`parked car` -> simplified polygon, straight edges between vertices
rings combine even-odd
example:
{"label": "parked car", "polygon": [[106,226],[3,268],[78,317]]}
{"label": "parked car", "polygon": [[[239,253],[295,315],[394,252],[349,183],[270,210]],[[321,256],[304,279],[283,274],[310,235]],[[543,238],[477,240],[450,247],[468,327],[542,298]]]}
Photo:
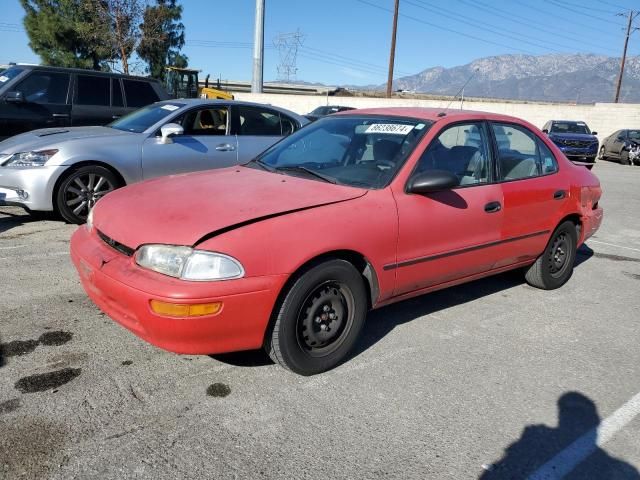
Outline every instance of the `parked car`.
{"label": "parked car", "polygon": [[314,121],[321,117],[332,114],[344,111],[353,110],[356,108],[344,106],[319,106],[311,112],[304,116],[311,121]]}
{"label": "parked car", "polygon": [[[561,287],[571,276],[577,248],[599,228],[603,215],[599,182],[589,170],[572,164],[550,140],[527,122],[498,114],[413,108],[381,108],[340,113],[320,119],[279,142],[243,166],[142,182],[112,193],[97,204],[85,227],[78,228],[71,239],[71,255],[87,294],[110,317],[152,344],[180,353],[203,354],[265,348],[273,360],[299,374],[310,375],[334,367],[348,355],[357,340],[369,309],[504,271],[522,267],[529,284],[546,290]],[[511,143],[498,148],[492,130],[504,132]]]}
{"label": "parked car", "polygon": [[246,162],[277,141],[309,122],[305,118],[287,110],[258,104],[212,100],[182,99],[155,103],[134,112],[106,126],[44,129],[18,135],[0,143],[0,205],[5,204],[22,206],[30,212],[55,210],[66,220],[73,223],[84,222],[92,205],[108,192],[131,183],[158,176],[224,167]]}
{"label": "parked car", "polygon": [[622,165],[640,165],[640,130],[635,129],[625,129],[616,131],[606,138],[605,138],[599,151],[599,158],[604,160],[609,159],[618,159]]}
{"label": "parked car", "polygon": [[151,78],[130,76],[86,70],[28,65],[14,65],[0,74],[0,140],[21,133],[41,128],[98,125],[104,125],[143,106],[169,98],[161,83]]}
{"label": "parked car", "polygon": [[598,143],[597,132],[591,132],[585,122],[579,121],[549,120],[544,126],[542,131],[548,134],[550,138],[570,160],[592,163],[594,163],[598,152]]}

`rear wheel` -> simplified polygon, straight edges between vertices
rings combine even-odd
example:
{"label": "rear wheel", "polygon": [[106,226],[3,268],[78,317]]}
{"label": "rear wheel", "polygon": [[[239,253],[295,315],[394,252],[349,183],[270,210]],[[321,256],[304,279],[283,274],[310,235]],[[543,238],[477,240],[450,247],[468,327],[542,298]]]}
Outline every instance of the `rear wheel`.
{"label": "rear wheel", "polygon": [[547,290],[555,289],[560,287],[568,281],[572,274],[575,261],[577,246],[577,232],[575,224],[570,221],[566,221],[556,228],[552,235],[550,240],[541,256],[526,271],[525,276],[526,282],[535,287]]}
{"label": "rear wheel", "polygon": [[340,363],[352,349],[363,327],[368,309],[366,292],[362,276],[352,264],[344,260],[337,259],[324,262],[310,269],[297,279],[289,289],[277,310],[275,322],[265,339],[265,349],[273,361],[301,375],[312,375],[331,369]]}
{"label": "rear wheel", "polygon": [[106,168],[98,165],[87,165],[71,171],[67,175],[60,184],[55,195],[57,210],[64,219],[71,223],[81,224],[85,222],[90,210],[100,198],[119,187],[121,183],[114,173]]}

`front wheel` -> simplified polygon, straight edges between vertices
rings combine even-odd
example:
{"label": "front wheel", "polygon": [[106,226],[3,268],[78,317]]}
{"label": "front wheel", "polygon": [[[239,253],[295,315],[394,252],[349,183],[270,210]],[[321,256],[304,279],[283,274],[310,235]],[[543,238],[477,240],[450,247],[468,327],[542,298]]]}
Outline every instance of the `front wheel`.
{"label": "front wheel", "polygon": [[551,237],[544,251],[536,261],[526,271],[525,276],[526,282],[535,287],[547,290],[555,289],[560,287],[568,281],[572,274],[576,256],[577,244],[577,232],[575,224],[570,221],[566,221],[556,228]]}
{"label": "front wheel", "polygon": [[283,300],[275,312],[276,320],[265,339],[265,349],[273,361],[296,373],[303,375],[312,375],[331,369],[340,363],[349,354],[358,338],[364,324],[368,308],[367,296],[362,275],[352,264],[344,260],[335,259],[318,264],[299,277],[287,291]]}
{"label": "front wheel", "polygon": [[106,168],[98,165],[87,165],[71,171],[60,184],[55,195],[57,211],[67,222],[81,224],[86,221],[89,211],[99,199],[120,186],[120,182],[114,173]]}
{"label": "front wheel", "polygon": [[605,154],[605,149],[604,145],[602,146],[601,146],[599,150],[598,159],[602,160],[606,160],[607,158]]}
{"label": "front wheel", "polygon": [[623,165],[629,165],[631,164],[629,156],[629,152],[625,150],[623,150],[620,155],[620,163]]}

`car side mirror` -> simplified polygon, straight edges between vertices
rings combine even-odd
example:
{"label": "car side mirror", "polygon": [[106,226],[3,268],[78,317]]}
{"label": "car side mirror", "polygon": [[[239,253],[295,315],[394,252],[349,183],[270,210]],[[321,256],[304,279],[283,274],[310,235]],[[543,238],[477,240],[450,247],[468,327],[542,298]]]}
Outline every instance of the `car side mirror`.
{"label": "car side mirror", "polygon": [[591,134],[595,136],[598,135],[598,132],[594,131],[592,131]]}
{"label": "car side mirror", "polygon": [[20,91],[9,91],[5,96],[5,101],[9,103],[26,103],[26,101],[22,92]]}
{"label": "car side mirror", "polygon": [[549,132],[549,130],[547,129],[543,129],[542,132],[546,134],[550,133]]}
{"label": "car side mirror", "polygon": [[449,171],[441,170],[430,170],[414,175],[410,180],[407,187],[407,193],[424,194],[447,190],[459,186],[459,180],[457,176]]}
{"label": "car side mirror", "polygon": [[161,127],[161,138],[160,142],[163,144],[170,144],[174,142],[171,137],[185,134],[184,133],[184,129],[181,125],[174,123],[169,123]]}

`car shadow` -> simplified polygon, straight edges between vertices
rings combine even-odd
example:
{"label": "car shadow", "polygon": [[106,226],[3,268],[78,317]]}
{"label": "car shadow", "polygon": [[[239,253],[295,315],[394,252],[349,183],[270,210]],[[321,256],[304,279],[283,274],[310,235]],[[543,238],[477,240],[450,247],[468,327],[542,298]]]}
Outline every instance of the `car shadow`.
{"label": "car shadow", "polygon": [[2,368],[6,363],[4,357],[4,349],[2,341],[2,339],[0,336],[0,368]]}
{"label": "car shadow", "polygon": [[235,352],[220,354],[215,354],[209,355],[209,357],[218,361],[231,365],[241,367],[256,367],[270,365],[274,363],[269,356],[264,350],[260,349],[259,350],[255,350]]}
{"label": "car shadow", "polygon": [[[460,285],[429,293],[372,311],[368,315],[361,339],[357,344],[351,358],[356,357],[378,342],[395,328],[400,325],[449,308],[478,300],[483,297],[516,287],[525,283],[524,274],[521,268]],[[578,250],[574,267],[578,267],[594,255],[594,250],[583,244]]]}
{"label": "car shadow", "polygon": [[640,472],[630,464],[611,456],[597,445],[597,428],[602,423],[595,402],[582,393],[570,391],[563,394],[557,401],[558,411],[558,422],[556,428],[541,424],[527,425],[522,431],[520,438],[505,448],[503,457],[492,464],[483,466],[486,471],[480,475],[479,480],[498,480],[551,478],[582,479],[588,478],[599,479],[640,480]]}
{"label": "car shadow", "polygon": [[48,220],[53,221],[62,221],[62,219],[53,212],[35,212],[33,216],[21,209],[16,209],[13,211],[9,211],[0,207],[0,215],[4,215],[0,219],[0,234],[2,233],[23,225],[40,221]]}

